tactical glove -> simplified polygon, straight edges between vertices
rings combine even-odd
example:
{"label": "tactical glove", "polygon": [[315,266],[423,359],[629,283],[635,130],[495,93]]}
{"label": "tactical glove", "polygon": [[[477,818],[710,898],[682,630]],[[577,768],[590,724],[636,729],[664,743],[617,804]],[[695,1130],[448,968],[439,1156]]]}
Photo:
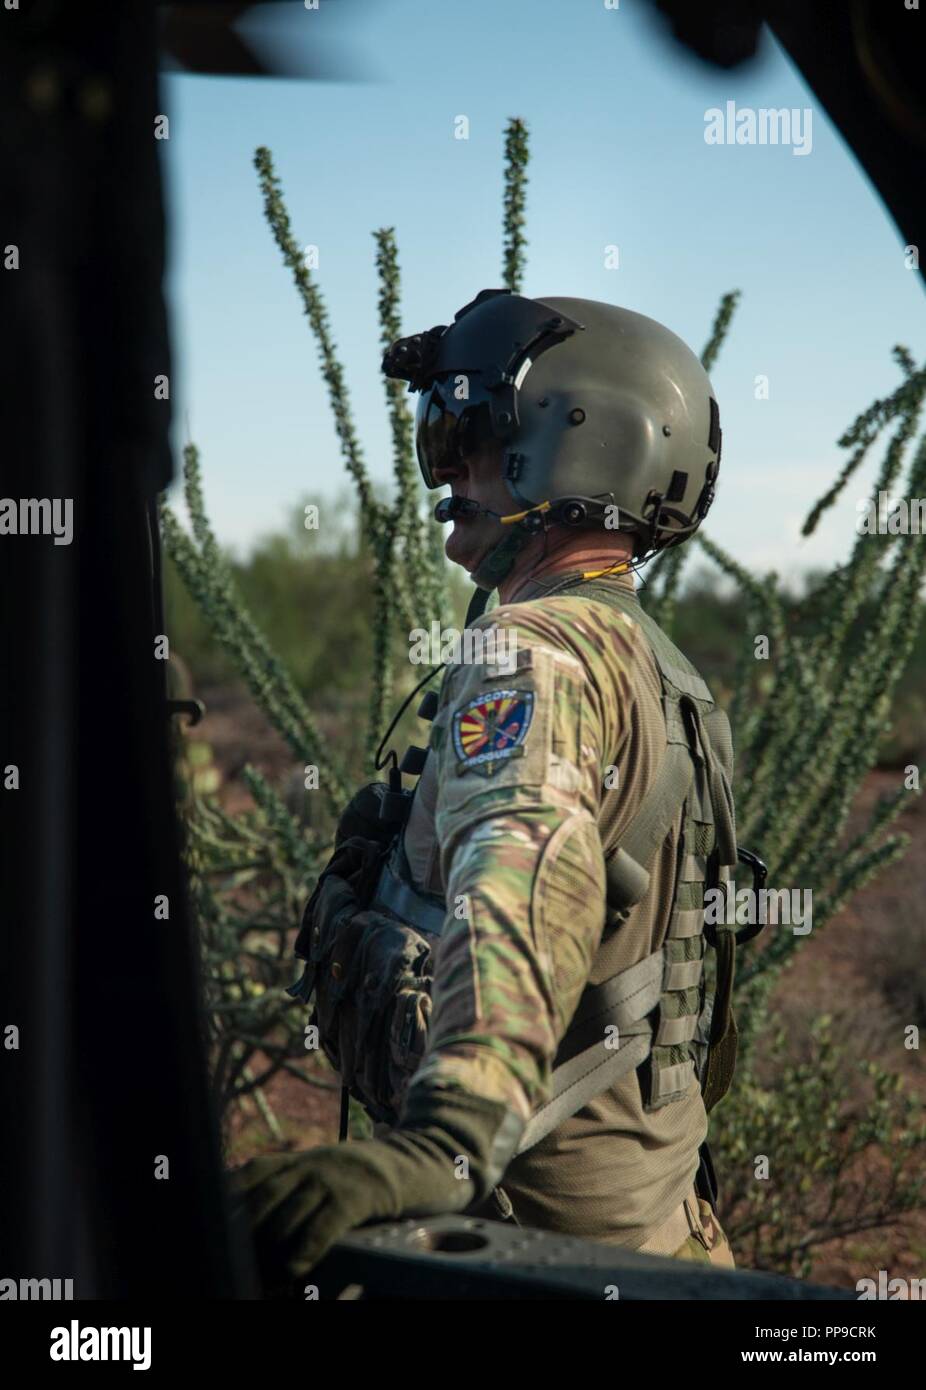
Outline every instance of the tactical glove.
{"label": "tactical glove", "polygon": [[524,1124],[501,1104],[459,1091],[434,1093],[423,1087],[412,1088],[403,1125],[385,1138],[321,1148],[301,1154],[258,1157],[232,1175],[233,1190],[250,1220],[260,1276],[266,1293],[282,1292],[294,1280],[303,1277],[344,1233],[368,1221],[454,1213],[484,1199],[498,1181],[519,1140]]}

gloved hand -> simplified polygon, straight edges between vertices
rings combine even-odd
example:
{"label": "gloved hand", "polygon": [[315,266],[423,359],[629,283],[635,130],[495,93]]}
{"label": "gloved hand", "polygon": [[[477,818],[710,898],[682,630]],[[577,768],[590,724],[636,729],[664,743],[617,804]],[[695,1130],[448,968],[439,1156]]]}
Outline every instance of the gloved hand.
{"label": "gloved hand", "polygon": [[410,1097],[405,1123],[385,1138],[316,1149],[303,1154],[266,1156],[253,1160],[232,1175],[233,1191],[245,1208],[251,1224],[260,1276],[266,1293],[281,1290],[307,1272],[343,1234],[369,1220],[456,1213],[488,1195],[517,1146],[524,1124],[501,1104],[461,1092],[443,1091]]}

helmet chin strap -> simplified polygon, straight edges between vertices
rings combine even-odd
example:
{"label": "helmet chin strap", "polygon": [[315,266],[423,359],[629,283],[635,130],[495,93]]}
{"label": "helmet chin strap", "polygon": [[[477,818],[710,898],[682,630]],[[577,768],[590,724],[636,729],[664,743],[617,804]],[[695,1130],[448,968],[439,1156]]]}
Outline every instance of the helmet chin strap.
{"label": "helmet chin strap", "polygon": [[532,534],[518,528],[514,528],[487,553],[471,576],[476,586],[466,614],[465,625],[469,625],[484,612],[490,596],[511,572],[518,554]]}

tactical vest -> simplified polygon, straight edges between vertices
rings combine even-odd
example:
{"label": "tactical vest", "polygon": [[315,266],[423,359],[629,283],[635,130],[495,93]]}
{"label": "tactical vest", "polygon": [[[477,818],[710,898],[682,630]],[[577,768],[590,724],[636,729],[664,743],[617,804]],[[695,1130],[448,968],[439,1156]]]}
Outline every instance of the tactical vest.
{"label": "tactical vest", "polygon": [[[695,668],[645,612],[632,592],[594,579],[557,591],[594,599],[623,611],[640,627],[649,644],[660,679],[667,742],[665,754],[642,805],[614,846],[606,846],[607,910],[602,943],[623,924],[649,888],[649,866],[682,812],[671,919],[661,948],[597,985],[587,985],[554,1059],[550,1099],[530,1118],[517,1152],[523,1153],[596,1097],[636,1069],[646,1110],[654,1110],[682,1099],[697,1076],[708,1111],[727,1093],[735,1066],[736,1032],[731,1008],[736,938],[732,926],[704,926],[704,892],[725,882],[738,859],[731,788],[733,753],[729,722]],[[434,937],[443,930],[444,902],[412,885],[400,834],[383,869],[372,906]]]}

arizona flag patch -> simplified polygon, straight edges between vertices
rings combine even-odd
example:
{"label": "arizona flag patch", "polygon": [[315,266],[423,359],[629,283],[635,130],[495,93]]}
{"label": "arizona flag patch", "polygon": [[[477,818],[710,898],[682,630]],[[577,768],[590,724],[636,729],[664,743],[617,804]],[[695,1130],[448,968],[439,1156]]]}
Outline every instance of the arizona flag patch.
{"label": "arizona flag patch", "polygon": [[530,691],[499,690],[483,695],[455,713],[452,727],[454,748],[459,759],[457,773],[473,769],[487,775],[493,773],[496,764],[508,758],[523,755],[523,747],[533,716],[534,693]]}

